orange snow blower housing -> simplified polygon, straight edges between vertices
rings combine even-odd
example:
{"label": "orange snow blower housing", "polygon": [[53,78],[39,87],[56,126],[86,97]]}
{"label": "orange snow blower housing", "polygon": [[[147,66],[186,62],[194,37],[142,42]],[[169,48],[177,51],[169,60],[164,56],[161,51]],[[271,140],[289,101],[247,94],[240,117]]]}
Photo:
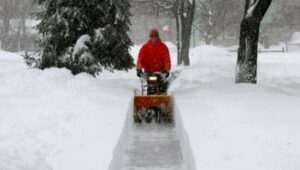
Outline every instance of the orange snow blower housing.
{"label": "orange snow blower housing", "polygon": [[153,119],[156,123],[172,123],[173,121],[172,108],[172,101],[171,96],[164,95],[160,96],[158,95],[155,95],[151,96],[135,96],[134,101],[134,121],[137,123],[141,123],[144,121],[148,123],[151,123]]}

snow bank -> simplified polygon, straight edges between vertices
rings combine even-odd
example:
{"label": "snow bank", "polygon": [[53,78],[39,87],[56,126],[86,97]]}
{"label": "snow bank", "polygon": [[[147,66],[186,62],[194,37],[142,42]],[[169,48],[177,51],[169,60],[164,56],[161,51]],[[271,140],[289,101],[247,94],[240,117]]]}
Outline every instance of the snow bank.
{"label": "snow bank", "polygon": [[176,102],[181,114],[183,126],[184,126],[189,138],[191,149],[195,159],[196,169],[215,170],[254,170],[279,170],[283,169],[292,170],[300,169],[300,136],[298,132],[300,128],[300,110],[299,106],[300,98],[300,63],[296,53],[259,54],[258,85],[238,84],[234,84],[234,70],[236,62],[236,54],[230,54],[222,49],[208,46],[194,48],[191,55],[192,66],[188,68],[183,69],[179,77],[174,83],[171,88],[172,93],[176,98]]}
{"label": "snow bank", "polygon": [[188,170],[194,170],[196,169],[195,164],[196,166],[195,161],[192,149],[190,145],[190,142],[189,137],[182,121],[182,115],[179,108],[177,107],[177,103],[175,99],[175,98],[172,99],[174,100],[173,103],[174,105],[173,110],[175,118],[176,126],[176,131],[179,138],[180,146],[183,159],[184,162]]}
{"label": "snow bank", "polygon": [[217,81],[222,82],[224,78],[231,79],[233,80],[234,73],[234,68],[232,65],[236,62],[236,58],[234,57],[228,52],[226,50],[211,46],[200,46],[191,50],[190,55],[191,67],[185,67],[181,68],[182,72],[180,74],[180,78],[170,88],[170,92],[175,91],[178,89],[187,88],[191,88],[199,86],[199,84],[204,83],[209,83],[213,81]]}
{"label": "snow bank", "polygon": [[81,74],[74,77],[67,69],[50,69],[43,71],[35,69],[26,69],[21,57],[10,53],[0,52],[0,162],[0,170],[17,170],[21,169],[26,170],[91,170],[108,169],[113,158],[113,152],[123,128],[126,117],[126,112],[131,102],[132,91],[134,87],[138,87],[138,81],[134,76],[134,72],[127,73],[123,72],[117,72],[113,74],[106,72],[96,79],[87,74]]}
{"label": "snow bank", "polygon": [[114,150],[114,156],[110,164],[109,170],[118,170],[122,169],[122,166],[124,161],[124,157],[123,155],[125,154],[126,148],[128,144],[128,140],[129,132],[133,124],[133,115],[132,117],[133,111],[133,103],[131,103],[128,110],[126,120],[123,128],[121,136],[120,134],[119,140]]}
{"label": "snow bank", "polygon": [[22,59],[22,57],[20,55],[16,54],[3,51],[0,50],[0,57],[1,63],[8,61],[21,61]]}

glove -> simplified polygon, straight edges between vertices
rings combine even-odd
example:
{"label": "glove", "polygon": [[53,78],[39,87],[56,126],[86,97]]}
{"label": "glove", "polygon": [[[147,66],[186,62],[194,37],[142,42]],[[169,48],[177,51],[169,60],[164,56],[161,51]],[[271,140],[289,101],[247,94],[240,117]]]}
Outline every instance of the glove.
{"label": "glove", "polygon": [[162,72],[165,74],[166,78],[168,78],[170,74],[168,70]]}
{"label": "glove", "polygon": [[137,70],[137,77],[141,77],[143,72],[141,71],[143,70]]}

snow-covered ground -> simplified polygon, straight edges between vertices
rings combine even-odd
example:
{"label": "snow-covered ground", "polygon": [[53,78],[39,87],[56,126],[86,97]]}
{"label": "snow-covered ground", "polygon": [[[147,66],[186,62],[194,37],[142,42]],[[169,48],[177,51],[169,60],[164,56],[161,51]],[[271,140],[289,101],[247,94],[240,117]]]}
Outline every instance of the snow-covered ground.
{"label": "snow-covered ground", "polygon": [[0,166],[0,170],[95,170],[108,169],[113,156],[114,149],[117,144],[123,128],[127,110],[129,109],[132,98],[133,88],[138,86],[138,80],[136,80],[133,74],[118,72],[114,76],[110,73],[104,73],[96,79],[86,74],[83,74],[73,77],[70,72],[64,69],[51,69],[43,71],[35,69],[27,69],[21,57],[17,55],[0,51]]}
{"label": "snow-covered ground", "polygon": [[[181,119],[180,125],[187,136],[181,141],[188,141],[194,161],[186,164],[195,164],[196,169],[215,170],[300,170],[300,123],[300,53],[267,53],[259,54],[258,85],[234,84],[234,71],[236,59],[236,54],[211,46],[201,46],[191,50],[191,67],[182,69],[180,76],[171,86],[170,92],[175,98],[176,109]],[[113,159],[119,152],[115,151],[117,145],[126,141],[119,141],[132,102],[133,90],[139,87],[139,82],[135,75],[135,71],[110,73],[104,72],[96,79],[84,73],[73,77],[70,72],[64,69],[50,69],[43,71],[32,69],[27,69],[19,55],[4,52],[0,51],[0,170],[91,170],[108,169]],[[139,45],[132,49],[132,54],[136,57]],[[176,63],[175,58],[173,53],[173,63]]]}
{"label": "snow-covered ground", "polygon": [[259,55],[258,81],[258,85],[240,84],[234,84],[234,68],[236,61],[235,53],[234,55],[213,47],[206,46],[197,48],[192,51],[194,61],[191,67],[184,70],[176,82],[172,86],[173,95],[175,96],[177,107],[181,115],[183,124],[188,135],[194,158],[197,169],[214,170],[295,170],[300,169],[300,123],[300,62],[299,53],[287,53],[283,54],[265,53]]}

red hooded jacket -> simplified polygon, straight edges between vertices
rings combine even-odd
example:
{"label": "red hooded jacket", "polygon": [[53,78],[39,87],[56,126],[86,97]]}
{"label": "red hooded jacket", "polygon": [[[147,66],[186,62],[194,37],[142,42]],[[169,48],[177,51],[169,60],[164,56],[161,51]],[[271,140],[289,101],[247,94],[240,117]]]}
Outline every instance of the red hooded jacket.
{"label": "red hooded jacket", "polygon": [[138,57],[137,65],[137,69],[142,70],[140,69],[144,69],[145,72],[156,72],[169,71],[171,68],[171,63],[169,51],[168,47],[159,39],[157,43],[158,44],[153,45],[150,40],[145,44],[143,46],[140,50]]}

